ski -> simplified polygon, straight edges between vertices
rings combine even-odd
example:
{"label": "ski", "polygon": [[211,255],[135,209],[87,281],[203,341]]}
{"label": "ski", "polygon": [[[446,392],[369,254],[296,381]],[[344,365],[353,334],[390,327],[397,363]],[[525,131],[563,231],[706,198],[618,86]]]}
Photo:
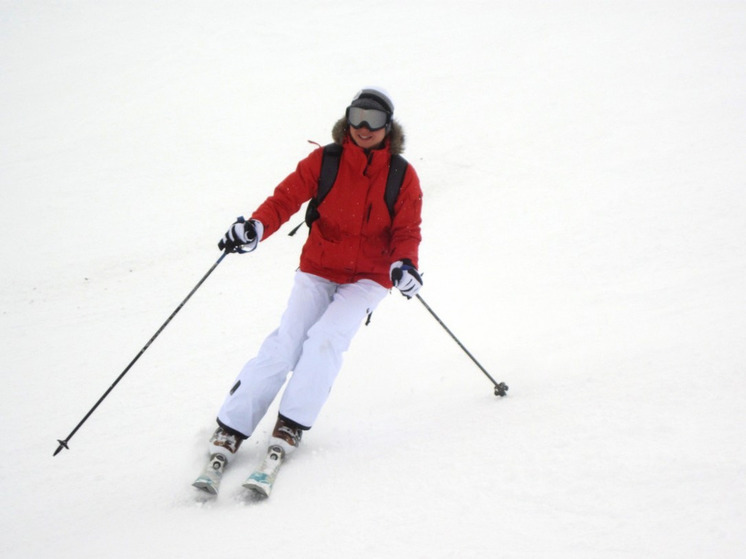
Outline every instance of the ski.
{"label": "ski", "polygon": [[274,482],[285,457],[285,451],[279,446],[275,445],[269,447],[267,454],[259,468],[252,472],[243,484],[243,487],[251,490],[259,496],[264,498],[269,497],[273,487]]}
{"label": "ski", "polygon": [[208,463],[192,485],[197,488],[204,491],[209,494],[213,495],[217,495],[226,463],[226,458],[221,454],[213,454]]}

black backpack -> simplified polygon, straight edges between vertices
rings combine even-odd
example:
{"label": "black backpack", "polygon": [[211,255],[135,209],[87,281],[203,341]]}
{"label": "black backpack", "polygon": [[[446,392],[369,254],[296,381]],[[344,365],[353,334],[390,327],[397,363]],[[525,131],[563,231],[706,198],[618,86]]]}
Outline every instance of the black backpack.
{"label": "black backpack", "polygon": [[[313,222],[320,217],[318,208],[334,184],[336,180],[343,148],[341,144],[333,143],[325,146],[323,154],[317,192],[316,196],[309,201],[306,211],[305,224],[310,228]],[[395,154],[391,158],[384,197],[390,215],[393,219],[395,204],[409,163],[401,155]],[[292,237],[302,225],[302,222],[288,234]]]}

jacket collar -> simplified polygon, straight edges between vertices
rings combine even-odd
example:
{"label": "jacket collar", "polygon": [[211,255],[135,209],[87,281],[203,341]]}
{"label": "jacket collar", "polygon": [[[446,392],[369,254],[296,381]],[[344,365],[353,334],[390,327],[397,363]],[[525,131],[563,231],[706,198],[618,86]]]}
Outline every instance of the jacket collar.
{"label": "jacket collar", "polygon": [[391,153],[389,147],[390,142],[387,138],[383,146],[378,149],[366,150],[360,147],[347,135],[346,135],[341,144],[345,147],[345,152],[355,168],[358,168],[360,172],[367,174],[375,169],[387,167],[389,164]]}

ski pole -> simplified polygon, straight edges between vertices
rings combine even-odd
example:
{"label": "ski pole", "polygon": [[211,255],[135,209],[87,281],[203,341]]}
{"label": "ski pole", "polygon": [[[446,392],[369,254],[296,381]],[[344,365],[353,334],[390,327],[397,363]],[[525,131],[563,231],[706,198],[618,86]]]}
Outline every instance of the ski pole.
{"label": "ski pole", "polygon": [[466,354],[477,366],[487,378],[491,381],[494,386],[494,394],[501,397],[505,396],[509,387],[503,382],[497,382],[487,371],[466,348],[424,300],[419,294],[415,294],[416,297],[444,329]]}
{"label": "ski pole", "polygon": [[64,448],[69,449],[68,445],[69,441],[115,387],[160,334],[175,316],[221,262],[231,252],[226,249],[201,279],[172,313],[129,364],[122,372],[77,425],[64,440],[58,440],[59,445],[53,455],[54,457]]}

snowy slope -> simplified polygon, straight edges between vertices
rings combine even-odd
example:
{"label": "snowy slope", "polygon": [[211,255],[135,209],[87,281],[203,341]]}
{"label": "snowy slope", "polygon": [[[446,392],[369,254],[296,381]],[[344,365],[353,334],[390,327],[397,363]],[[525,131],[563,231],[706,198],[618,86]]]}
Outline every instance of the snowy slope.
{"label": "snowy slope", "polygon": [[[236,2],[0,2],[0,181],[2,185],[0,392],[1,557],[368,557],[737,558],[746,555],[746,412],[742,403],[746,382],[746,98],[746,3],[698,1]],[[234,217],[253,209],[311,148],[305,140],[328,141],[331,127],[359,86],[379,83],[392,92],[425,193],[422,296],[494,376],[511,386],[508,398],[496,399],[488,382],[419,303],[391,294],[355,340],[331,399],[303,447],[282,471],[272,501],[247,507],[240,499],[239,484],[263,453],[271,416],[246,444],[215,503],[200,506],[189,485],[202,465],[214,415],[235,374],[277,322],[284,305],[302,241],[278,233],[253,254],[226,259],[59,456],[52,452],[219,256],[215,243]]]}

